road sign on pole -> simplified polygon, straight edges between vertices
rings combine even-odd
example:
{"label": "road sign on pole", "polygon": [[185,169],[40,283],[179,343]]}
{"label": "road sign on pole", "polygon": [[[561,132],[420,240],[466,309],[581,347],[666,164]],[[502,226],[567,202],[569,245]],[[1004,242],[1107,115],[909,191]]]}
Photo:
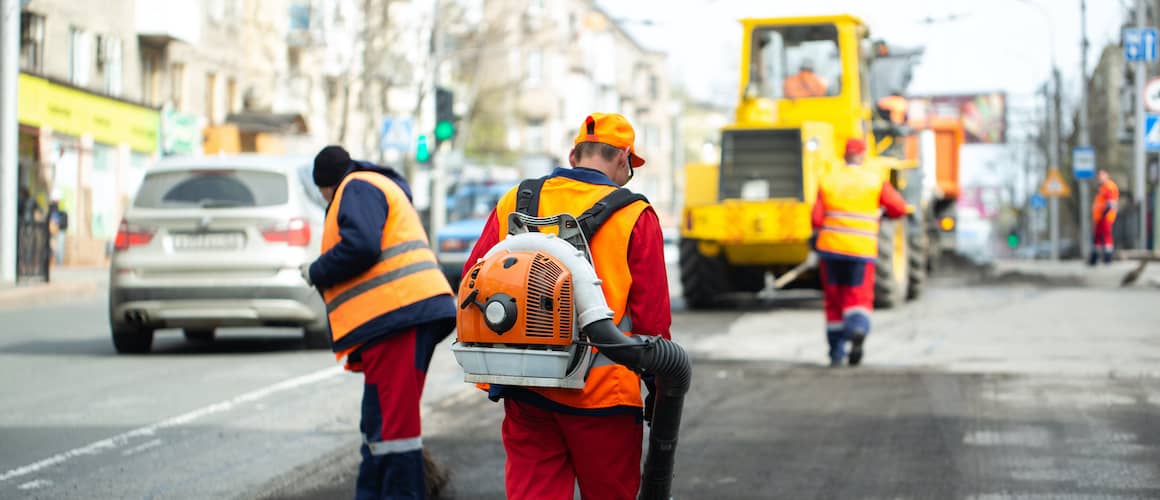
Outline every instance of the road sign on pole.
{"label": "road sign on pole", "polygon": [[1149,62],[1154,61],[1157,57],[1157,44],[1159,37],[1156,28],[1149,27],[1147,28],[1129,28],[1124,30],[1123,37],[1123,42],[1125,59],[1129,62]]}
{"label": "road sign on pole", "polygon": [[1082,146],[1073,148],[1073,161],[1074,175],[1076,179],[1087,179],[1093,177],[1096,166],[1096,154],[1093,147],[1085,146]]}
{"label": "road sign on pole", "polygon": [[1030,201],[1030,205],[1033,210],[1042,210],[1046,205],[1046,198],[1038,193],[1036,193],[1031,196]]}
{"label": "road sign on pole", "polygon": [[1058,169],[1052,167],[1049,171],[1043,183],[1040,188],[1040,194],[1047,198],[1069,197],[1071,194],[1070,188],[1064,180]]}
{"label": "road sign on pole", "polygon": [[1160,115],[1154,114],[1147,114],[1145,119],[1144,136],[1144,144],[1146,151],[1152,152],[1156,152],[1160,151]]}
{"label": "road sign on pole", "polygon": [[1160,78],[1154,78],[1145,85],[1143,98],[1145,107],[1149,112],[1160,112]]}
{"label": "road sign on pole", "polygon": [[413,120],[408,117],[388,117],[383,119],[380,135],[380,148],[384,151],[392,149],[399,150],[405,152],[409,151],[414,141],[413,130]]}

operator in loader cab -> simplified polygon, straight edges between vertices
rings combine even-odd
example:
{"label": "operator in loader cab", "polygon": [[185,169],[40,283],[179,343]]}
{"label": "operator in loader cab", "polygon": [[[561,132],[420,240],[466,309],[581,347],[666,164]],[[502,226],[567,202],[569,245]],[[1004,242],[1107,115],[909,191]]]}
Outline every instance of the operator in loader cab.
{"label": "operator in loader cab", "polygon": [[[507,457],[505,484],[508,499],[571,499],[577,481],[583,498],[634,500],[640,487],[643,425],[641,378],[631,370],[599,354],[582,389],[539,388],[492,385],[484,387],[493,401],[503,400],[505,416],[502,426],[502,438]],[[499,200],[466,263],[464,274],[508,233],[508,215],[517,211],[540,218],[563,213],[579,216],[632,179],[635,169],[645,164],[634,148],[635,130],[620,114],[593,113],[581,123],[568,159],[572,168],[558,168],[544,178],[526,180]],[[602,290],[615,322],[625,334],[670,337],[671,313],[659,217],[643,197],[616,209],[595,232],[589,243],[597,276],[602,280]]]}
{"label": "operator in loader cab", "polygon": [[845,166],[837,168],[822,177],[812,215],[815,250],[820,259],[820,270],[823,292],[830,366],[840,366],[846,359],[846,342],[850,342],[849,365],[856,366],[862,361],[865,340],[870,331],[870,320],[874,299],[875,263],[878,253],[880,209],[884,209],[886,217],[899,218],[913,211],[898,192],[877,172],[862,166],[867,145],[860,139],[850,138],[845,147]]}
{"label": "operator in loader cab", "polygon": [[816,73],[813,61],[809,59],[803,59],[799,68],[799,72],[786,78],[783,83],[783,95],[788,98],[825,97],[828,89],[828,82]]}

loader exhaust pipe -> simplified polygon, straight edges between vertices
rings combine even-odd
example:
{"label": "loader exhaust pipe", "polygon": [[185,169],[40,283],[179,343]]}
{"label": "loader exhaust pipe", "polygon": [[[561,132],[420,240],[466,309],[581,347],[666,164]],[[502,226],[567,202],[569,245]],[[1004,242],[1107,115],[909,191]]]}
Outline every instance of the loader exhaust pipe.
{"label": "loader exhaust pipe", "polygon": [[564,240],[550,234],[540,233],[526,233],[517,238],[505,238],[488,252],[488,256],[497,251],[543,251],[559,259],[572,274],[575,309],[582,334],[597,351],[613,361],[637,372],[654,375],[656,389],[655,400],[651,408],[645,408],[645,412],[652,415],[649,443],[638,498],[642,500],[668,500],[670,496],[680,424],[685,396],[691,386],[692,370],[690,358],[681,346],[669,340],[658,337],[628,336],[613,323],[613,312],[608,307],[601,289],[600,280],[583,252]]}

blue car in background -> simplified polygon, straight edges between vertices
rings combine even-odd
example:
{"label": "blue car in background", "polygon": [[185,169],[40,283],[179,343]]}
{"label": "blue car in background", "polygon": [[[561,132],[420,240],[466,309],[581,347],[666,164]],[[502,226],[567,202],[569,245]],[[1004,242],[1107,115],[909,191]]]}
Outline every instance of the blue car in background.
{"label": "blue car in background", "polygon": [[488,182],[474,182],[459,185],[448,199],[448,210],[447,223],[435,234],[437,257],[443,272],[454,289],[457,289],[464,265],[475,243],[486,224],[487,218],[499,200],[514,184]]}

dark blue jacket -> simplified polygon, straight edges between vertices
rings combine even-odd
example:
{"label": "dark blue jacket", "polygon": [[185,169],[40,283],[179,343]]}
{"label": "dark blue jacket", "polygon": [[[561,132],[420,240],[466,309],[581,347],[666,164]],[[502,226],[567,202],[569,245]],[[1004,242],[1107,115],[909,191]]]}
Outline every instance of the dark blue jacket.
{"label": "dark blue jacket", "polygon": [[[355,278],[369,270],[378,263],[382,248],[383,229],[390,209],[384,193],[371,183],[352,179],[344,188],[340,206],[329,205],[326,211],[337,210],[340,241],[316,260],[309,268],[310,279],[320,291]],[[370,342],[415,327],[422,333],[431,333],[442,339],[454,329],[456,313],[454,298],[448,294],[423,300],[395,311],[388,311],[353,330],[343,339],[344,344]],[[358,171],[368,171],[378,173],[392,180],[404,191],[408,200],[412,199],[410,187],[404,178],[393,169],[357,160],[348,174]],[[335,345],[336,353],[346,347]]]}

